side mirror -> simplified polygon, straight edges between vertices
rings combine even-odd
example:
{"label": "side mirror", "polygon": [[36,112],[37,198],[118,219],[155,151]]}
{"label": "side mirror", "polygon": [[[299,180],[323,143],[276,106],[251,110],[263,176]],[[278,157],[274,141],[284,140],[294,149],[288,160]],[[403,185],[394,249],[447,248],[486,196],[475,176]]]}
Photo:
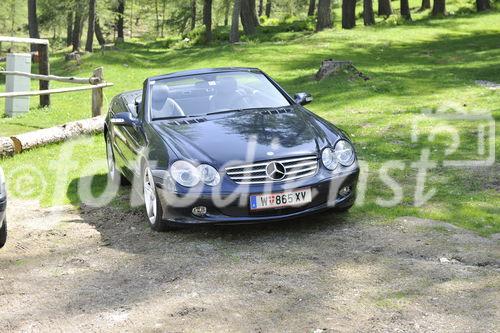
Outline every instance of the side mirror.
{"label": "side mirror", "polygon": [[142,95],[138,96],[137,96],[134,101],[135,107],[135,115],[137,116],[139,113],[141,107],[142,99]]}
{"label": "side mirror", "polygon": [[111,117],[110,121],[113,125],[124,126],[135,126],[138,124],[138,120],[135,118],[133,116],[130,112],[121,112],[116,114]]}
{"label": "side mirror", "polygon": [[311,94],[304,92],[299,93],[295,94],[294,99],[297,104],[304,105],[311,103],[313,100],[313,98]]}

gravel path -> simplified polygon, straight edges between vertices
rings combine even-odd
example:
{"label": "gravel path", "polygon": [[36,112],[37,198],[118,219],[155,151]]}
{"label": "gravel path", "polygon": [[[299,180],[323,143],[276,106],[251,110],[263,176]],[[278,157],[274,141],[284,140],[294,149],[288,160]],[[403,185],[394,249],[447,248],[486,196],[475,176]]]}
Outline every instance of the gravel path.
{"label": "gravel path", "polygon": [[137,332],[407,332],[498,332],[500,288],[500,242],[498,237],[484,238],[445,223],[408,217],[396,220],[389,225],[366,221],[354,221],[347,215],[328,215],[278,224],[190,229],[167,233],[155,233],[149,230],[140,211],[124,212],[115,208],[73,210],[70,206],[42,210],[33,202],[11,201],[8,214],[10,231],[9,244],[0,251],[0,331],[53,332],[82,331]]}

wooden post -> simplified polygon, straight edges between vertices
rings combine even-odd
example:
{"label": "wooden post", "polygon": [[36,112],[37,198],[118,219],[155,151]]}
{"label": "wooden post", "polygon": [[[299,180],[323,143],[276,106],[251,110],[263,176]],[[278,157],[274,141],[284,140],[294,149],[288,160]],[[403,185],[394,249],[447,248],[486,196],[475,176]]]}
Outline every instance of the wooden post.
{"label": "wooden post", "polygon": [[[48,44],[43,44],[38,47],[40,60],[39,67],[39,74],[44,75],[50,75],[49,53],[49,49]],[[40,95],[40,107],[46,107],[50,106],[50,95]],[[39,80],[39,90],[49,90],[49,81]]]}
{"label": "wooden post", "polygon": [[[98,88],[100,89],[96,89],[92,90],[92,117],[94,117],[98,116],[102,114],[103,102],[103,88]],[[103,69],[104,68],[100,67],[93,71],[93,78],[97,78],[99,80],[94,80],[98,83],[103,83]]]}

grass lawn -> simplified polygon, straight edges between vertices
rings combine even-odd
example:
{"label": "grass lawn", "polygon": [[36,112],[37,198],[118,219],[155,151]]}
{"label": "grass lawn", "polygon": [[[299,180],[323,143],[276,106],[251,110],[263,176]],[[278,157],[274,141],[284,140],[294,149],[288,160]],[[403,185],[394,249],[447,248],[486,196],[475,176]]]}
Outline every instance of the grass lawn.
{"label": "grass lawn", "polygon": [[[472,168],[454,168],[443,165],[443,161],[482,159],[492,150],[498,151],[500,140],[492,148],[486,145],[483,153],[478,146],[478,134],[500,118],[500,92],[476,85],[474,80],[485,80],[500,83],[500,12],[494,11],[489,13],[451,16],[441,19],[426,19],[427,12],[414,14],[414,23],[402,24],[395,18],[374,27],[363,27],[360,20],[356,29],[349,31],[339,29],[338,14],[335,29],[317,33],[275,33],[265,42],[250,42],[240,45],[216,45],[211,47],[159,48],[158,44],[122,44],[119,50],[84,56],[81,66],[64,62],[61,53],[52,58],[52,71],[56,74],[88,77],[95,67],[104,66],[106,80],[116,84],[105,91],[108,100],[121,91],[140,88],[146,76],[193,68],[227,66],[246,66],[259,67],[273,77],[291,93],[308,90],[316,99],[308,108],[351,133],[367,176],[368,185],[364,202],[352,210],[352,219],[367,214],[383,221],[390,221],[393,217],[409,215],[444,220],[486,235],[500,232],[499,162],[490,167]],[[78,204],[75,181],[81,177],[105,172],[103,140],[101,136],[72,142],[73,152],[61,157],[62,147],[67,147],[68,143],[34,150],[0,162],[6,171],[11,195],[39,199],[45,205],[68,203]],[[33,110],[29,115],[13,119],[0,118],[0,136],[10,135],[90,116],[90,92],[52,96],[53,107],[46,110]],[[328,58],[353,61],[356,67],[372,79],[366,81],[350,78],[347,74],[317,82],[311,79],[322,60]],[[419,160],[423,149],[430,149],[430,159],[437,163],[428,173],[424,191],[435,190],[433,197],[421,207],[414,206],[417,169],[411,165]],[[388,173],[402,185],[403,203],[391,208],[385,208],[377,204],[377,198],[390,199],[394,192],[380,180],[379,171],[383,164],[391,160],[400,161],[402,170],[393,169]],[[422,114],[423,109],[430,112],[443,111],[453,115],[453,110],[468,114],[480,110],[487,111],[493,120],[481,123],[464,120],[444,120]],[[453,128],[460,138],[460,144],[454,152],[449,153],[451,138],[449,128]],[[465,5],[472,9],[473,3],[449,2],[448,10],[453,11]],[[102,175],[94,183],[96,193],[103,187]],[[57,168],[59,164],[69,166],[63,178]],[[411,139],[413,128],[418,130],[418,141]],[[417,8],[421,2],[411,1],[412,7]],[[32,105],[36,108],[37,101],[32,98]],[[53,87],[65,86],[54,82]],[[493,138],[499,138],[494,129]],[[428,136],[435,131],[434,138]]]}

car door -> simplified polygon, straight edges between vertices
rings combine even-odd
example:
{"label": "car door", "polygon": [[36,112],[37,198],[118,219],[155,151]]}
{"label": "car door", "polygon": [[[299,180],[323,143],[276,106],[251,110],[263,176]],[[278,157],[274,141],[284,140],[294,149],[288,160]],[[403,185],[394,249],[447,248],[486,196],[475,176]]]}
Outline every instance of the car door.
{"label": "car door", "polygon": [[[143,132],[142,123],[138,121],[131,126],[114,126],[115,148],[115,152],[120,155],[121,162],[116,159],[119,167],[129,178],[139,174],[139,165],[138,165],[140,153],[144,146],[145,140]],[[137,113],[130,111],[135,107],[126,105],[124,101],[120,99],[116,106],[116,112],[130,112],[134,118],[137,118]]]}

